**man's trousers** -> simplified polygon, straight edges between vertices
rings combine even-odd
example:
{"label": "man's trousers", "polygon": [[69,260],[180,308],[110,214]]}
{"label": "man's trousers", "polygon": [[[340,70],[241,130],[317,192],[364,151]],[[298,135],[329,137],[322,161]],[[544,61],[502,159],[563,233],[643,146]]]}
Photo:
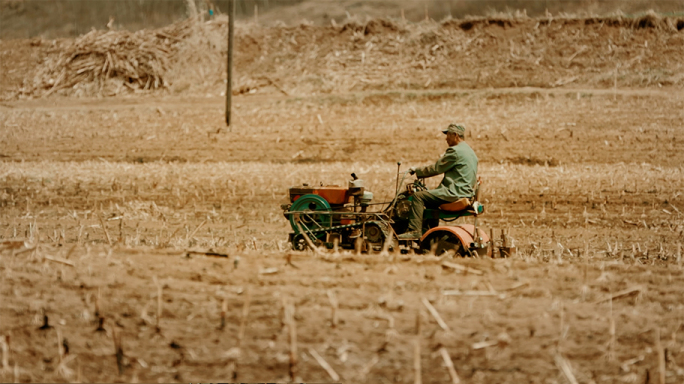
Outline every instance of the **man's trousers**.
{"label": "man's trousers", "polygon": [[437,197],[430,193],[430,191],[421,191],[413,194],[409,220],[409,225],[408,232],[417,232],[422,234],[423,213],[425,208],[432,209],[438,208],[442,204],[450,203],[450,201]]}

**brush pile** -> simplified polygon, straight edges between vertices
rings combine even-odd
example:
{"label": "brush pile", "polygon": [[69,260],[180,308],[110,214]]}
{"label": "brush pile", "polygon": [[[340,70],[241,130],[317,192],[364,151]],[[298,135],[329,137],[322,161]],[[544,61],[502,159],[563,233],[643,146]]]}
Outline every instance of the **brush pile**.
{"label": "brush pile", "polygon": [[186,42],[198,29],[197,18],[189,18],[181,22],[156,30],[142,30],[137,32],[108,30],[94,30],[62,46],[58,47],[58,51],[50,53],[31,83],[25,86],[22,93],[38,96],[47,96],[59,90],[71,88],[108,94],[116,94],[125,87],[135,90],[153,90],[167,87],[170,83],[169,75],[176,61],[178,52],[184,49]]}

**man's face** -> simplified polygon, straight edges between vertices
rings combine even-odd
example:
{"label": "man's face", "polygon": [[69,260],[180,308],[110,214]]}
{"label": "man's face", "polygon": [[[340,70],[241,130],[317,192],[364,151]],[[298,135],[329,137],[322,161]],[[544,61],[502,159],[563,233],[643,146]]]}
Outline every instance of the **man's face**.
{"label": "man's face", "polygon": [[446,135],[446,141],[449,147],[453,146],[457,144],[458,144],[459,140],[458,141],[459,138],[457,134],[452,132],[448,132]]}

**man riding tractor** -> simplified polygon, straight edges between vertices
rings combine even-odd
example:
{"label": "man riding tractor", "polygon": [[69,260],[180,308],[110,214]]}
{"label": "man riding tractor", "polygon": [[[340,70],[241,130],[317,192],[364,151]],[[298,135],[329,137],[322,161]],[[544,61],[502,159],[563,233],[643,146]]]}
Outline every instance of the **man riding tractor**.
{"label": "man riding tractor", "polygon": [[449,146],[443,156],[439,158],[435,164],[427,166],[409,168],[409,174],[414,174],[419,178],[425,178],[445,174],[440,184],[436,189],[413,193],[408,231],[398,236],[398,240],[418,240],[422,237],[423,211],[427,208],[436,208],[443,204],[450,203],[463,200],[464,207],[470,204],[475,194],[477,182],[477,171],[478,159],[471,147],[465,141],[465,127],[461,124],[451,123],[443,132],[446,136],[446,141]]}

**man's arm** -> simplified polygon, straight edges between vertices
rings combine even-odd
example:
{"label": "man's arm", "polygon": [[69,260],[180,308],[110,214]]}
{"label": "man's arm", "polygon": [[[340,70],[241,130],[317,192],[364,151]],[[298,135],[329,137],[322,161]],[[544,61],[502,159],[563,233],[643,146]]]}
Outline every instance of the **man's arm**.
{"label": "man's arm", "polygon": [[457,155],[455,150],[451,147],[446,150],[444,155],[433,165],[422,167],[415,168],[415,172],[416,176],[423,178],[430,177],[445,173],[455,165],[457,159]]}

